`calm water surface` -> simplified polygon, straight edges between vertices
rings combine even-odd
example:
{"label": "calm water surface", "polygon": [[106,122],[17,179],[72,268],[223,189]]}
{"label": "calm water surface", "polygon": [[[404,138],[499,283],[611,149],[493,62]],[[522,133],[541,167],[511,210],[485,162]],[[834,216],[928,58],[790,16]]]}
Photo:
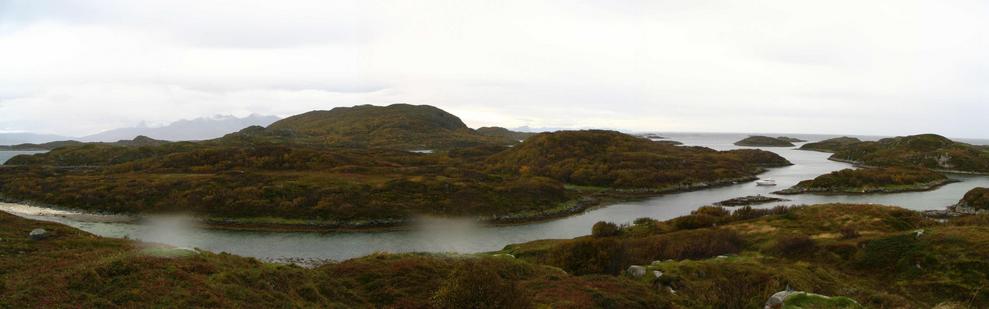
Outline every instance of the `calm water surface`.
{"label": "calm water surface", "polygon": [[[592,210],[576,216],[532,224],[505,226],[487,226],[455,220],[427,220],[418,227],[406,231],[327,233],[240,232],[201,229],[175,222],[140,224],[80,222],[58,217],[19,214],[28,217],[61,222],[95,234],[111,237],[125,237],[183,247],[198,248],[215,252],[224,252],[270,260],[290,258],[343,260],[376,252],[409,252],[414,251],[471,253],[498,250],[509,244],[541,239],[570,238],[588,234],[592,225],[597,221],[628,222],[643,216],[663,220],[687,214],[698,207],[731,198],[757,194],[769,195],[775,191],[828,172],[851,167],[847,164],[826,160],[830,154],[786,148],[762,148],[781,154],[796,165],[772,169],[759,177],[776,179],[778,187],[757,187],[753,182],[700,191],[664,195],[642,201],[618,204]],[[976,187],[989,187],[989,176],[949,175],[962,182],[947,185],[933,191],[890,194],[835,196],[807,195],[785,196],[793,201],[761,206],[770,207],[777,205],[829,203],[869,203],[895,205],[915,210],[940,209],[955,202],[970,189]],[[731,144],[748,135],[744,134],[721,134],[659,133],[688,145],[704,146],[722,150],[740,148]],[[813,141],[834,137],[814,135],[789,135]],[[0,152],[0,162],[8,155]]]}

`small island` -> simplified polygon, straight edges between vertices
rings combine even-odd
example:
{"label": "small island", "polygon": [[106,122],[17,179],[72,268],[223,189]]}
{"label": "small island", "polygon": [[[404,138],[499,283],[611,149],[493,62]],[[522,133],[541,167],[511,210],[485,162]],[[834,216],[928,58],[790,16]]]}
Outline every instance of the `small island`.
{"label": "small island", "polygon": [[862,142],[860,139],[851,137],[843,136],[844,137],[833,138],[817,142],[809,143],[803,145],[798,149],[803,150],[809,150],[825,152],[836,152],[843,149],[848,146],[854,144]]}
{"label": "small island", "polygon": [[811,180],[802,181],[793,187],[773,193],[786,195],[791,194],[813,193],[832,194],[889,193],[931,190],[941,186],[955,181],[939,173],[926,169],[896,168],[864,168],[860,169],[846,169],[819,176]]}
{"label": "small island", "polygon": [[666,137],[661,136],[657,134],[651,133],[645,133],[641,134],[635,135],[643,138],[652,139],[666,139]]}
{"label": "small island", "polygon": [[748,206],[755,205],[776,202],[784,202],[790,200],[779,198],[760,195],[755,195],[753,196],[749,196],[734,198],[714,203],[713,206],[734,207]]}
{"label": "small island", "polygon": [[793,143],[796,143],[807,142],[807,140],[796,138],[784,136],[779,136],[781,137],[777,137],[777,139]]}
{"label": "small island", "polygon": [[765,136],[751,136],[734,143],[734,145],[740,146],[759,147],[793,147],[795,146],[792,142],[778,138],[771,137]]}

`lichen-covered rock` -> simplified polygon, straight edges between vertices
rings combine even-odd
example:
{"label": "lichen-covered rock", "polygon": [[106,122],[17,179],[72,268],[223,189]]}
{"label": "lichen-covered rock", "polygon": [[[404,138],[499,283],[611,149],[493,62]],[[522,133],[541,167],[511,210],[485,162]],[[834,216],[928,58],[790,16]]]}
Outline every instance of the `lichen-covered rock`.
{"label": "lichen-covered rock", "polygon": [[807,292],[786,290],[775,293],[766,302],[764,309],[810,308],[843,308],[854,309],[863,308],[859,303],[852,299],[845,297],[831,297]]}
{"label": "lichen-covered rock", "polygon": [[778,309],[782,307],[787,297],[793,293],[795,293],[791,291],[781,291],[772,295],[767,301],[764,307],[766,309]]}
{"label": "lichen-covered rock", "polygon": [[627,269],[627,273],[631,276],[636,278],[640,278],[646,274],[646,267],[637,265],[632,265]]}
{"label": "lichen-covered rock", "polygon": [[39,228],[32,230],[29,234],[29,238],[32,240],[42,240],[49,237],[50,233],[46,230],[41,228]]}

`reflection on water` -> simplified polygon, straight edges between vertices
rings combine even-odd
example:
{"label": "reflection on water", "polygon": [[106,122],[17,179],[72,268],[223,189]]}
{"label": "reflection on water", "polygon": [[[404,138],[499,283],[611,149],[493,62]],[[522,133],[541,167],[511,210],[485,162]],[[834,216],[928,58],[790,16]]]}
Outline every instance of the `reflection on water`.
{"label": "reflection on water", "polygon": [[[509,244],[541,239],[574,237],[588,234],[592,225],[597,221],[630,222],[639,217],[650,217],[662,220],[686,214],[700,206],[736,197],[758,194],[767,194],[828,172],[851,167],[847,164],[826,160],[830,154],[784,148],[763,148],[781,154],[796,165],[787,167],[772,169],[759,177],[776,179],[778,187],[757,187],[753,182],[699,191],[665,195],[638,202],[624,203],[596,209],[574,216],[540,223],[506,226],[487,226],[468,221],[423,218],[413,229],[406,231],[332,233],[287,233],[202,230],[187,225],[104,223],[80,222],[59,217],[44,217],[43,219],[62,222],[96,234],[112,237],[128,237],[141,240],[268,259],[289,258],[341,260],[377,252],[405,252],[416,251],[469,253],[498,250]],[[915,210],[940,209],[954,203],[973,187],[989,187],[989,176],[950,175],[961,181],[927,192],[839,196],[799,195],[785,197],[793,201],[759,206],[768,207],[784,204],[850,203],[868,203],[896,205]],[[739,148],[731,144],[748,135],[742,134],[709,134],[659,133],[688,145],[699,145],[721,150]],[[794,137],[815,141],[833,136],[788,135]]]}

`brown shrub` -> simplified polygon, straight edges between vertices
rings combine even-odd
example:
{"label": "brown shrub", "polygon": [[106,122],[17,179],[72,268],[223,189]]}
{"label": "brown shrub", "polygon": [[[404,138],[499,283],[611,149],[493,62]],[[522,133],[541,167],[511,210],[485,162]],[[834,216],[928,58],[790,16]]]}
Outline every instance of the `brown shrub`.
{"label": "brown shrub", "polygon": [[846,240],[849,239],[854,239],[859,237],[860,235],[859,233],[854,227],[850,226],[844,226],[846,227],[842,227],[839,231],[840,235],[840,239]]}
{"label": "brown shrub", "polygon": [[489,265],[483,265],[477,262],[469,260],[457,267],[439,290],[433,295],[433,304],[438,308],[531,308],[531,296],[519,288],[515,282],[505,279]]}
{"label": "brown shrub", "polygon": [[615,236],[619,235],[621,231],[618,225],[610,222],[600,221],[592,225],[592,236],[597,237],[608,237]]}
{"label": "brown shrub", "polygon": [[778,253],[782,255],[788,256],[805,254],[813,251],[817,247],[813,239],[806,235],[800,234],[791,234],[789,235],[780,235],[777,239],[775,250]]}
{"label": "brown shrub", "polygon": [[608,274],[617,275],[623,270],[628,260],[625,243],[614,238],[581,238],[554,248],[547,257],[547,264],[559,267],[574,275],[597,274]]}

